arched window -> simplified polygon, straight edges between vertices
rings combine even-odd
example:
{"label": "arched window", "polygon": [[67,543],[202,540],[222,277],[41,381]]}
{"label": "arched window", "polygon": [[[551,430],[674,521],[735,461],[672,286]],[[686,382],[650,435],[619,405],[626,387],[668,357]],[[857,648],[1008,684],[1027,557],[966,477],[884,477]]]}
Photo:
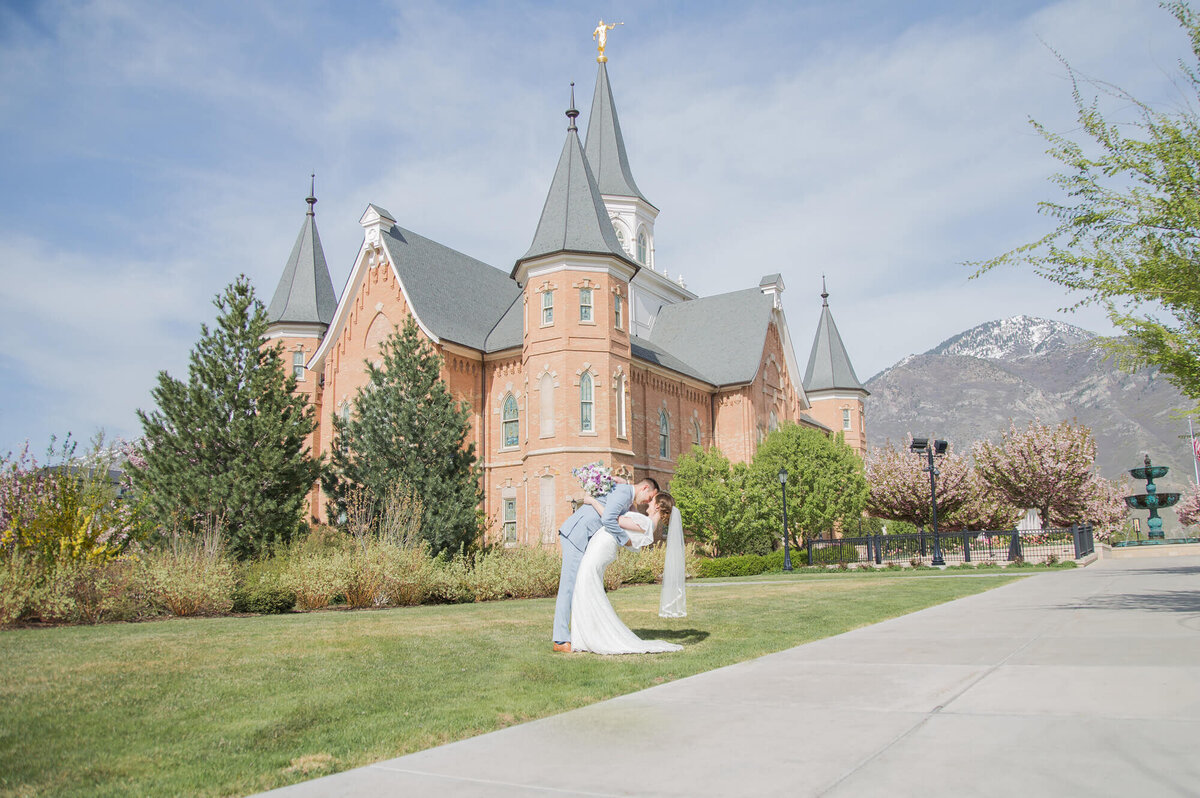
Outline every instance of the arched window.
{"label": "arched window", "polygon": [[629,252],[629,246],[624,232],[620,225],[618,225],[614,220],[613,224],[614,230],[622,249],[627,253]]}
{"label": "arched window", "polygon": [[580,429],[584,432],[594,432],[594,418],[593,414],[594,400],[594,394],[593,377],[586,372],[581,375],[580,382]]}
{"label": "arched window", "polygon": [[778,417],[776,411],[772,409],[769,416],[768,432],[773,432],[779,428]]}
{"label": "arched window", "polygon": [[693,441],[694,445],[698,446],[702,445],[701,428],[698,420],[694,419],[693,418],[692,423]]}
{"label": "arched window", "polygon": [[637,237],[637,249],[636,260],[640,263],[645,265],[648,263],[647,258],[647,253],[648,249],[647,244],[647,237],[644,230],[639,230]]}
{"label": "arched window", "polygon": [[553,377],[548,373],[544,373],[539,381],[540,436],[545,437],[553,436],[555,432],[554,401],[553,391],[554,387]]}
{"label": "arched window", "polygon": [[627,428],[626,405],[627,397],[626,378],[624,374],[618,375],[617,402],[617,435],[622,438],[627,437]]}
{"label": "arched window", "polygon": [[503,447],[515,447],[519,445],[519,413],[518,404],[514,396],[510,393],[505,397],[502,407]]}
{"label": "arched window", "polygon": [[665,410],[660,410],[659,417],[659,456],[664,459],[669,458],[670,446],[670,439],[669,420]]}

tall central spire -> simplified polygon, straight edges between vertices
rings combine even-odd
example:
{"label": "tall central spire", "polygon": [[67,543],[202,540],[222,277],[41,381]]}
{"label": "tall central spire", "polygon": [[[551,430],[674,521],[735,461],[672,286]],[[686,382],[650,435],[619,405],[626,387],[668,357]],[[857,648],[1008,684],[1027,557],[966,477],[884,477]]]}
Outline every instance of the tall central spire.
{"label": "tall central spire", "polygon": [[637,186],[632,175],[607,74],[606,63],[601,62],[598,67],[597,79],[588,124],[585,148],[588,161],[594,170],[599,191],[605,195],[636,197],[648,202]]}

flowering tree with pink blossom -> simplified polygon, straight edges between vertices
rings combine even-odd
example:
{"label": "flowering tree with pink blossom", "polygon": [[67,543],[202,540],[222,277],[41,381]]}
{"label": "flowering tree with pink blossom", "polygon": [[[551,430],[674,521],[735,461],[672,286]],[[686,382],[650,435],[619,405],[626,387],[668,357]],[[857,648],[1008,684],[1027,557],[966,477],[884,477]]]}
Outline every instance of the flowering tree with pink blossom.
{"label": "flowering tree with pink blossom", "polygon": [[[914,455],[906,448],[900,452],[889,446],[872,449],[866,460],[866,475],[870,490],[867,501],[867,510],[872,516],[905,521],[922,527],[931,522],[931,488],[927,457]],[[965,458],[949,450],[945,455],[934,459],[938,472],[936,483],[939,522],[953,518],[971,498],[970,464]]]}
{"label": "flowering tree with pink blossom", "polygon": [[976,444],[973,451],[980,477],[1006,501],[1017,507],[1037,509],[1044,525],[1060,527],[1086,521],[1102,525],[1115,524],[1124,513],[1117,514],[1116,498],[1120,488],[1094,473],[1096,446],[1089,427],[1065,421],[1053,427],[1034,420],[1022,431],[1012,424],[999,443],[984,441]]}
{"label": "flowering tree with pink blossom", "polygon": [[977,469],[970,468],[966,502],[947,518],[943,527],[949,531],[972,530],[1001,530],[1014,528],[1023,514],[1023,509],[1014,505],[982,479]]}
{"label": "flowering tree with pink blossom", "polygon": [[1191,489],[1184,495],[1176,506],[1176,512],[1179,522],[1185,526],[1192,526],[1200,524],[1200,485],[1192,485]]}

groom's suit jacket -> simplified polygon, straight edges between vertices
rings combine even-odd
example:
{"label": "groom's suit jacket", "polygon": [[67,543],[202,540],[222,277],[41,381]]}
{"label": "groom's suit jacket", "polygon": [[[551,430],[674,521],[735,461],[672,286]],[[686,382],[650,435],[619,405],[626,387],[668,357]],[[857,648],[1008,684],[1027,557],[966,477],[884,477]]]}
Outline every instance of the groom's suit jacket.
{"label": "groom's suit jacket", "polygon": [[606,498],[600,499],[605,505],[605,512],[603,518],[589,505],[583,505],[572,514],[560,529],[560,534],[564,539],[581,552],[585,550],[591,537],[602,527],[616,538],[618,544],[623,545],[629,540],[629,535],[617,524],[619,516],[629,511],[634,499],[634,486],[626,484],[617,484]]}

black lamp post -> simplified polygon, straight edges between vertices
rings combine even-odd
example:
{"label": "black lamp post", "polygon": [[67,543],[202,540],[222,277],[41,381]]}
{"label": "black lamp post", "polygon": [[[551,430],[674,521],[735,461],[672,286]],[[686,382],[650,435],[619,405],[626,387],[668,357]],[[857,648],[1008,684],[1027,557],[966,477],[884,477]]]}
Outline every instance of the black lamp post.
{"label": "black lamp post", "polygon": [[787,520],[787,511],[786,488],[788,473],[785,467],[781,467],[778,473],[778,479],[781,485],[783,500],[783,537],[785,553],[783,571],[791,573],[793,570],[790,557],[789,538]]}
{"label": "black lamp post", "polygon": [[934,457],[944,455],[948,448],[948,442],[944,440],[935,440],[931,443],[928,438],[918,438],[914,437],[910,446],[910,450],[920,456],[924,453],[928,459],[928,466],[922,470],[926,471],[930,474],[931,496],[931,523],[934,535],[934,552],[931,564],[935,566],[944,566],[945,562],[940,547],[940,537],[938,529],[936,495],[936,478],[938,471],[935,466]]}

